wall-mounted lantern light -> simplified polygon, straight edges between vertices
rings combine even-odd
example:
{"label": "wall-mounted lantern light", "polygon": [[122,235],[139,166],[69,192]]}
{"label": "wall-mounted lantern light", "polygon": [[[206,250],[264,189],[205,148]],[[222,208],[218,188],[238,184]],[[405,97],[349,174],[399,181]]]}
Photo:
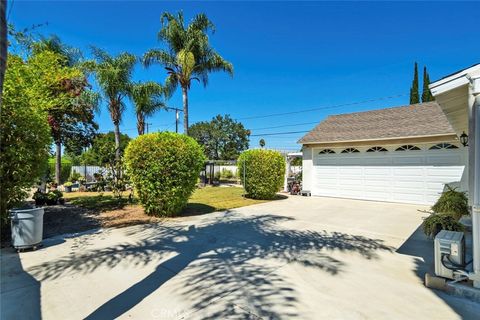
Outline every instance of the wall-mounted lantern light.
{"label": "wall-mounted lantern light", "polygon": [[460,135],[460,140],[461,144],[465,147],[468,146],[468,139],[469,139],[468,135],[464,132]]}

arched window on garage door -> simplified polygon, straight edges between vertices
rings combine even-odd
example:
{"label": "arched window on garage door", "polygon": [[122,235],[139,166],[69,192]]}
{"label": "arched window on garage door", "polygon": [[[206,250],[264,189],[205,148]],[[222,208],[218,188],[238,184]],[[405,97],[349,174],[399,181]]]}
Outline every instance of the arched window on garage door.
{"label": "arched window on garage door", "polygon": [[340,152],[343,153],[359,153],[360,151],[358,149],[354,148],[347,148],[342,151]]}
{"label": "arched window on garage door", "polygon": [[457,149],[459,148],[455,145],[448,143],[440,143],[438,144],[433,146],[428,149],[433,150],[450,149]]}
{"label": "arched window on garage door", "polygon": [[324,149],[320,151],[319,154],[335,154],[335,151],[331,149]]}
{"label": "arched window on garage door", "polygon": [[369,148],[366,152],[387,152],[388,150],[386,148],[378,146],[373,147]]}
{"label": "arched window on garage door", "polygon": [[421,150],[420,148],[414,145],[404,145],[399,147],[394,151],[412,151]]}

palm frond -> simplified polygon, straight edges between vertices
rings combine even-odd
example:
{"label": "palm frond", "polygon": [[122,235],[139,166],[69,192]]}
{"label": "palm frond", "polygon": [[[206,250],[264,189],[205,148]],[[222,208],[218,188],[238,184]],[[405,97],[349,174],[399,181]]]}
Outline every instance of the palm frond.
{"label": "palm frond", "polygon": [[148,67],[152,65],[153,64],[158,63],[167,66],[174,66],[175,64],[175,57],[173,56],[168,52],[164,50],[160,49],[154,49],[147,51],[143,56],[141,60],[142,64],[146,67]]}

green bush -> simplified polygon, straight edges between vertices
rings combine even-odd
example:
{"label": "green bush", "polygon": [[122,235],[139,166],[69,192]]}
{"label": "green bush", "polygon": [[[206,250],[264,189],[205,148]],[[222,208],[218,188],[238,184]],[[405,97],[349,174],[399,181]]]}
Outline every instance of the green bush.
{"label": "green bush", "polygon": [[29,189],[37,182],[46,169],[49,149],[51,143],[50,130],[47,121],[47,114],[41,109],[43,102],[37,86],[32,85],[34,78],[27,65],[18,57],[10,55],[7,62],[8,66],[5,76],[3,90],[3,98],[0,115],[0,212],[2,231],[3,227],[8,226],[8,210],[17,205],[27,197]]}
{"label": "green bush", "polygon": [[235,176],[234,175],[232,171],[225,168],[223,168],[221,172],[221,177],[225,179],[231,179]]}
{"label": "green bush", "polygon": [[452,214],[448,214],[442,213],[444,214],[433,214],[428,217],[424,219],[423,228],[424,232],[428,237],[433,238],[442,230],[457,231],[464,231],[464,226],[458,222],[456,218]]}
{"label": "green bush", "polygon": [[70,176],[69,179],[70,182],[77,182],[82,176],[81,174],[76,171],[72,171]]}
{"label": "green bush", "polygon": [[[63,159],[61,161],[61,166],[60,183],[62,184],[68,180],[71,174],[72,166],[71,160]],[[52,182],[55,180],[55,171],[56,159],[51,157],[48,161],[48,174]]]}
{"label": "green bush", "polygon": [[[255,199],[270,199],[274,198],[276,193],[280,190],[284,183],[285,165],[285,160],[279,152],[271,150],[259,149],[249,150],[242,153],[238,159],[238,173],[248,195],[248,197]],[[245,182],[244,179],[244,166],[246,167],[245,174]]]}
{"label": "green bush", "polygon": [[464,215],[469,215],[468,199],[465,192],[456,191],[456,189],[446,185],[447,191],[443,192],[438,200],[432,207],[432,211],[436,213],[442,213],[449,214],[453,215],[457,220]]}
{"label": "green bush", "polygon": [[131,141],[125,151],[125,159],[126,167],[139,199],[147,214],[161,216],[171,216],[175,215],[186,206],[188,199],[194,190],[200,172],[203,167],[205,159],[203,150],[194,139],[184,135],[168,132],[161,132],[142,135]]}

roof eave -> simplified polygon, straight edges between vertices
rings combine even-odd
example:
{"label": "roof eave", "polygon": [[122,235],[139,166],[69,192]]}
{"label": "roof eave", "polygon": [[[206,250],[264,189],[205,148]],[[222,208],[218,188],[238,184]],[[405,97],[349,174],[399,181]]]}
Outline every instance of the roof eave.
{"label": "roof eave", "polygon": [[434,96],[447,92],[470,83],[470,76],[473,75],[480,74],[480,63],[473,66],[446,77],[436,81],[430,84],[429,87],[431,91]]}
{"label": "roof eave", "polygon": [[305,145],[314,144],[328,144],[355,143],[361,142],[380,141],[389,141],[396,140],[411,139],[432,138],[437,138],[441,137],[452,138],[456,137],[456,133],[452,132],[452,133],[439,134],[431,135],[411,136],[395,137],[382,138],[364,139],[347,140],[331,141],[303,141],[299,140],[299,144]]}

